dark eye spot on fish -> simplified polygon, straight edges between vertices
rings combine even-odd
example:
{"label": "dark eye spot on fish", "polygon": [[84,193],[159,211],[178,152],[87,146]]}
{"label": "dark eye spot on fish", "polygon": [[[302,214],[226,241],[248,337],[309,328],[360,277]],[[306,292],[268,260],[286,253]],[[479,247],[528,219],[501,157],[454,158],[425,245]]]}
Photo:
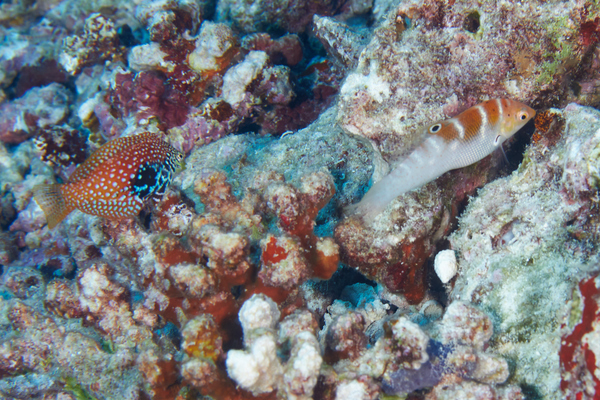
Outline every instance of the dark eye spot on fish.
{"label": "dark eye spot on fish", "polygon": [[442,127],[441,124],[436,124],[432,126],[431,126],[429,130],[431,133],[435,133],[439,131],[441,128]]}
{"label": "dark eye spot on fish", "polygon": [[144,200],[153,194],[163,194],[170,180],[172,170],[165,167],[165,165],[157,163],[153,163],[151,164],[146,164],[142,165],[135,175],[135,176],[131,181],[132,192]]}

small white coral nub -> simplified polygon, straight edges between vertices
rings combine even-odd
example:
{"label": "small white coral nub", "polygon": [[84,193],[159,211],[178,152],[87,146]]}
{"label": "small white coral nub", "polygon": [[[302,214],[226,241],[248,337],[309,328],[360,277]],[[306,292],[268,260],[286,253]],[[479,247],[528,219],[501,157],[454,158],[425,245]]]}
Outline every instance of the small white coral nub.
{"label": "small white coral nub", "polygon": [[256,294],[244,303],[239,312],[239,319],[244,332],[248,332],[251,330],[261,328],[274,329],[279,321],[280,313],[276,303],[268,297],[262,294]]}
{"label": "small white coral nub", "polygon": [[455,254],[453,250],[441,250],[436,256],[434,262],[434,269],[437,275],[444,284],[446,284],[456,275],[458,268],[457,262]]}

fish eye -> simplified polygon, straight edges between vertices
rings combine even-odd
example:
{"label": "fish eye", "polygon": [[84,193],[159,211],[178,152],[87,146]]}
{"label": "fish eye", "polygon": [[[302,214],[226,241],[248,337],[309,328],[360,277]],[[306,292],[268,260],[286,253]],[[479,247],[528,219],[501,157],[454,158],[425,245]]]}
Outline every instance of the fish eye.
{"label": "fish eye", "polygon": [[517,114],[517,118],[522,121],[526,120],[528,117],[528,113],[526,111],[522,111]]}
{"label": "fish eye", "polygon": [[439,123],[437,124],[435,124],[430,127],[429,130],[430,133],[437,133],[442,127],[443,126]]}

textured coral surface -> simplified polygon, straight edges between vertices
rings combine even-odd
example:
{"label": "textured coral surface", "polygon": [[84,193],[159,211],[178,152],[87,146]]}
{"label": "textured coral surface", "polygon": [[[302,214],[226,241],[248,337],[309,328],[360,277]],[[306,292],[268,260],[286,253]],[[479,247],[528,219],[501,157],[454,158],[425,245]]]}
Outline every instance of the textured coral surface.
{"label": "textured coral surface", "polygon": [[[600,398],[600,277],[600,6],[596,0],[545,1],[445,0],[175,0],[124,1],[34,0],[0,2],[0,399],[55,400],[169,400],[226,399],[355,400],[400,399],[590,400]],[[137,217],[111,221],[75,210],[53,229],[33,196],[37,185],[68,182],[76,168],[109,140],[151,131],[183,153],[184,161],[164,194],[150,197]],[[344,212],[423,141],[428,127],[494,97],[513,99],[534,107],[538,115],[499,150],[472,165],[450,172],[398,197],[370,221]]]}

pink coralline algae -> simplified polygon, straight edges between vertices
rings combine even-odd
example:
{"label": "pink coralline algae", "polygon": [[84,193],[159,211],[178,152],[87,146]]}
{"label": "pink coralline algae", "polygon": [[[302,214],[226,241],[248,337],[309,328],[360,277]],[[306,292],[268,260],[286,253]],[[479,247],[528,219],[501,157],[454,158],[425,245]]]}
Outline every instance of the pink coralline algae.
{"label": "pink coralline algae", "polygon": [[234,111],[230,104],[223,100],[216,100],[211,98],[207,100],[195,110],[190,113],[186,122],[182,125],[169,129],[172,144],[183,152],[187,153],[191,151],[196,145],[209,143],[222,137],[235,130],[239,125],[241,120]]}
{"label": "pink coralline algae", "polygon": [[[158,73],[151,71],[143,71],[136,74],[129,72],[117,73],[114,78],[114,83],[107,94],[107,105],[111,106],[120,114],[120,118],[125,118],[134,114],[137,120],[155,118],[167,128],[180,125],[186,121],[189,108],[185,101],[179,98],[180,94],[173,90],[163,77]],[[117,136],[120,132],[110,130],[110,135],[106,131],[106,136],[110,138]]]}

